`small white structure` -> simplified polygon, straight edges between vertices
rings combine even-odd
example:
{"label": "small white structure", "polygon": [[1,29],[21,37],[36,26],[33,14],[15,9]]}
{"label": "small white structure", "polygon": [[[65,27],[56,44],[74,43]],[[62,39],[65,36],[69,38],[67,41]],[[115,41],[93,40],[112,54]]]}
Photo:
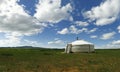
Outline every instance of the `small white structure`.
{"label": "small white structure", "polygon": [[92,52],[94,52],[94,44],[91,43],[84,40],[77,40],[73,42],[68,44],[67,45],[65,49],[65,53],[76,52],[89,52],[87,53]]}

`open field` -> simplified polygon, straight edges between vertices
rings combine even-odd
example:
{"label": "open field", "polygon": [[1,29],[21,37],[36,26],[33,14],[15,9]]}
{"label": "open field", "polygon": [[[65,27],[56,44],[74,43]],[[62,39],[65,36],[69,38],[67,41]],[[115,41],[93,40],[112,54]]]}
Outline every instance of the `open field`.
{"label": "open field", "polygon": [[0,72],[120,72],[120,50],[96,50],[96,52],[94,53],[80,53],[68,54],[60,53],[64,51],[65,50],[59,50],[41,49],[9,49],[1,48],[0,51]]}

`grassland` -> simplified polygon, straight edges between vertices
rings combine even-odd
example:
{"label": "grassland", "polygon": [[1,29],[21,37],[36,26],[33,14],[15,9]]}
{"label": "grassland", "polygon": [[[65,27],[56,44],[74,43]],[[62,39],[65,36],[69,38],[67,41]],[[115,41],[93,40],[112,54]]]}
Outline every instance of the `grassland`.
{"label": "grassland", "polygon": [[120,72],[120,50],[96,50],[96,52],[94,53],[76,53],[68,54],[60,53],[64,51],[65,50],[60,50],[42,49],[15,49],[1,48],[0,51],[0,72]]}

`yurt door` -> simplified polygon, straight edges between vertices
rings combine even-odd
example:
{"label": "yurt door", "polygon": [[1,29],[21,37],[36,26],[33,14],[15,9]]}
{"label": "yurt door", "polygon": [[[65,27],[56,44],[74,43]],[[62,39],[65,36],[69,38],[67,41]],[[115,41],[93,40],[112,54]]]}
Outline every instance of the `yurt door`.
{"label": "yurt door", "polygon": [[67,47],[67,53],[70,53],[72,48],[72,44],[68,44]]}

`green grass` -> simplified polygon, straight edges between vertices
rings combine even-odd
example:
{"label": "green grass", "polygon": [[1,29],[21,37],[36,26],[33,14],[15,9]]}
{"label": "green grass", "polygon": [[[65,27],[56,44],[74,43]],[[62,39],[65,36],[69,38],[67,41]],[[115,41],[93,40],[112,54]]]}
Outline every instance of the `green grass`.
{"label": "green grass", "polygon": [[67,54],[61,53],[65,50],[60,50],[54,49],[56,50],[46,49],[19,49],[1,48],[0,51],[0,72],[120,72],[120,50],[96,50],[96,52],[94,53],[77,53]]}

